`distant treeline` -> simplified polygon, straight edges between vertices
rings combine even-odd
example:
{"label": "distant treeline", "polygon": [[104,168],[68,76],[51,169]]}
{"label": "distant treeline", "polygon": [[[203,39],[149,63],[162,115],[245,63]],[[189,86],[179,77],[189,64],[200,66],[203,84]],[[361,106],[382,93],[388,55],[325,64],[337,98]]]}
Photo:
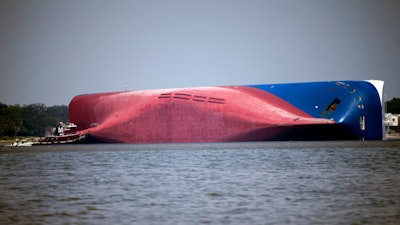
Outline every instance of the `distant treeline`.
{"label": "distant treeline", "polygon": [[21,106],[19,105],[7,105],[0,103],[0,137],[31,136],[43,136],[49,131],[51,127],[55,127],[58,122],[68,122],[68,107],[65,105],[48,107],[40,103]]}
{"label": "distant treeline", "polygon": [[400,98],[394,98],[391,100],[386,102],[387,112],[389,113],[396,114],[400,114]]}

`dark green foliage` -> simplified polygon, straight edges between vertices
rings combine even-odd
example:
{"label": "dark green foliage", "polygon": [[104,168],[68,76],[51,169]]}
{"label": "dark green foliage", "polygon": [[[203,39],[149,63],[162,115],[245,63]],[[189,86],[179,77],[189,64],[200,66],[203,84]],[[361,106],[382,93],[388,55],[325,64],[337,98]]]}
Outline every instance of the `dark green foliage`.
{"label": "dark green foliage", "polygon": [[10,105],[10,106],[0,103],[0,137],[15,137],[16,135],[21,136],[43,136],[50,127],[54,127],[59,121],[68,122],[68,107],[64,105],[60,106],[55,106],[47,107],[43,104],[33,104],[21,106],[19,105]]}
{"label": "dark green foliage", "polygon": [[387,109],[387,113],[398,114],[400,114],[400,98],[394,98],[391,100],[386,102],[387,106],[386,105]]}

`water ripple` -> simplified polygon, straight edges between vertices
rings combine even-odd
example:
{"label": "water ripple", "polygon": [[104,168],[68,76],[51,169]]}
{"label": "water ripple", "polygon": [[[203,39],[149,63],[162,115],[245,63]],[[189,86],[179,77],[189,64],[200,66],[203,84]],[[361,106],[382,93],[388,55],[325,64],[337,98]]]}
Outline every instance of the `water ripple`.
{"label": "water ripple", "polygon": [[400,224],[400,142],[285,142],[259,143],[180,144],[150,145],[79,145],[44,147],[35,147],[24,149],[0,149],[0,224],[292,224]]}

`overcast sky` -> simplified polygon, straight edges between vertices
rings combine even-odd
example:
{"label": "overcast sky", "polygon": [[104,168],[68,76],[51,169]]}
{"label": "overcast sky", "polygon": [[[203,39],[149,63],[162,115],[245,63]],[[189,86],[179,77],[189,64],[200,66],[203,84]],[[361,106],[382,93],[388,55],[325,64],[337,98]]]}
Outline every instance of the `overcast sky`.
{"label": "overcast sky", "polygon": [[276,83],[334,80],[352,80],[378,79],[386,81],[385,92],[389,99],[400,96],[400,0],[357,1],[325,0],[306,1],[298,0],[240,0],[133,0],[129,1],[77,0],[0,0],[0,102],[7,104],[18,104],[43,103],[49,106],[67,104],[75,95],[90,93],[125,90],[125,85],[131,90],[186,87]]}

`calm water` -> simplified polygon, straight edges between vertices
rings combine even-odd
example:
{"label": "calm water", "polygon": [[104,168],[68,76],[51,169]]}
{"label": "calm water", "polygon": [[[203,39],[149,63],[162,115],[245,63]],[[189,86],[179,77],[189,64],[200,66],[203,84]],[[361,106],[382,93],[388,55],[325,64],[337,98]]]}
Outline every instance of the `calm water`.
{"label": "calm water", "polygon": [[400,141],[387,141],[383,142],[282,142],[194,144],[132,145],[92,145],[38,146],[23,148],[0,148],[0,224],[184,224],[400,224]]}

